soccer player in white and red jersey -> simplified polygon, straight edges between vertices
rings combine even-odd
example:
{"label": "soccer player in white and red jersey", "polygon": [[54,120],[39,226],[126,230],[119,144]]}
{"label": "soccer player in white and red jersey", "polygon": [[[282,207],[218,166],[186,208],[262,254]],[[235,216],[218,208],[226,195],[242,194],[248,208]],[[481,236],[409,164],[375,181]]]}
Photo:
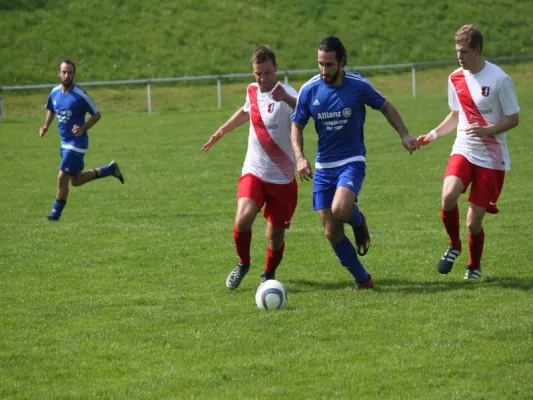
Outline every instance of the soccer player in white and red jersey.
{"label": "soccer player in white and red jersey", "polygon": [[250,269],[251,258],[250,252],[253,222],[264,205],[263,215],[267,220],[266,236],[268,241],[266,261],[261,278],[262,282],[275,278],[276,270],[282,260],[285,247],[284,232],[288,229],[297,204],[297,184],[295,178],[295,161],[290,139],[291,115],[296,104],[297,93],[290,85],[281,84],[276,79],[277,65],[274,51],[267,46],[261,46],[254,51],[251,60],[256,83],[248,85],[245,104],[240,108],[212,135],[207,143],[202,147],[202,151],[207,151],[224,135],[250,120],[248,147],[241,176],[238,182],[237,198],[238,202],[233,235],[239,262],[226,278],[226,286],[230,289],[236,289]]}
{"label": "soccer player in white and red jersey", "polygon": [[482,223],[485,213],[495,214],[499,212],[497,204],[504,182],[505,172],[510,169],[510,159],[506,141],[506,132],[518,125],[520,109],[512,80],[501,68],[485,60],[482,55],[483,45],[483,35],[475,25],[465,25],[458,30],[454,37],[456,52],[460,67],[448,77],[448,100],[451,111],[439,125],[429,133],[418,137],[419,145],[425,145],[457,128],[457,136],[453,146],[444,177],[442,192],[441,215],[447,233],[450,239],[450,244],[438,263],[438,271],[444,275],[450,272],[456,259],[462,252],[457,201],[471,184],[467,217],[469,259],[464,277],[465,280],[482,278],[481,261],[484,244],[484,232]]}

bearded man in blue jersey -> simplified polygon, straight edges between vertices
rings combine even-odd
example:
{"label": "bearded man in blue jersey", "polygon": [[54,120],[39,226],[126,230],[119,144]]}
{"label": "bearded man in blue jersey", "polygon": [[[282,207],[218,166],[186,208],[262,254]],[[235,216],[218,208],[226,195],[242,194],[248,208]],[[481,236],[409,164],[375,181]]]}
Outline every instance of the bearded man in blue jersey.
{"label": "bearded man in blue jersey", "polygon": [[[370,244],[370,237],[364,215],[360,212],[357,202],[357,195],[361,189],[365,174],[366,166],[365,162],[366,152],[363,129],[366,115],[366,105],[381,112],[389,123],[399,134],[403,147],[411,153],[420,147],[417,140],[411,136],[396,108],[360,74],[344,71],[347,59],[346,50],[340,39],[331,36],[323,39],[318,46],[318,56],[319,74],[312,78],[301,87],[295,111],[292,117],[291,140],[297,164],[297,172],[302,180],[313,179],[313,207],[318,213],[329,241],[340,263],[351,273],[355,280],[354,290],[373,288],[374,284],[372,276],[365,270],[358,257],[366,254]],[[318,148],[315,166],[316,172],[314,178],[311,166],[303,151],[303,131],[310,117],[313,118],[318,136]],[[353,228],[357,250],[344,233],[345,222]]]}
{"label": "bearded man in blue jersey", "polygon": [[[112,160],[109,165],[83,171],[84,165],[84,156],[88,148],[88,130],[94,126],[101,118],[101,114],[87,93],[74,83],[76,67],[72,60],[64,59],[59,64],[59,76],[62,83],[51,90],[46,106],[47,112],[44,125],[40,130],[40,137],[44,137],[56,114],[58,121],[58,128],[61,139],[61,162],[59,168],[57,196],[47,220],[52,221],[58,221],[66,204],[69,190],[69,181],[74,186],[79,186],[95,179],[114,176],[124,184],[124,178],[116,162]],[[87,113],[91,116],[87,121],[84,120]]]}

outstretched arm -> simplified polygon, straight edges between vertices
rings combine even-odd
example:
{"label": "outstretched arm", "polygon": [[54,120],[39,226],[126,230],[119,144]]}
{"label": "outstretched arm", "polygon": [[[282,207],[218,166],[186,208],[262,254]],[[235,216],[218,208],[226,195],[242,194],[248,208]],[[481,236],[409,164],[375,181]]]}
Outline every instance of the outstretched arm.
{"label": "outstretched arm", "polygon": [[43,137],[46,133],[48,131],[49,127],[53,120],[55,116],[55,113],[49,110],[47,110],[47,114],[46,115],[44,124],[42,128],[40,128],[40,132],[39,133],[40,137]]}
{"label": "outstretched arm", "polygon": [[437,127],[429,132],[428,134],[422,135],[417,138],[418,143],[422,146],[426,145],[430,143],[439,137],[443,136],[456,129],[458,124],[458,111],[451,111]]}
{"label": "outstretched arm", "polygon": [[402,144],[405,149],[411,153],[420,147],[415,138],[411,137],[407,128],[402,118],[396,108],[389,102],[386,100],[380,110],[383,114],[389,123],[396,131],[402,139]]}
{"label": "outstretched arm", "polygon": [[297,166],[297,171],[301,180],[308,180],[313,178],[313,172],[310,164],[308,160],[305,156],[303,152],[303,127],[295,123],[292,123],[291,132],[291,142]]}
{"label": "outstretched arm", "polygon": [[244,111],[244,107],[241,107],[221,126],[218,129],[210,138],[208,142],[203,145],[202,150],[204,152],[208,150],[223,136],[227,133],[235,129],[239,126],[248,121],[249,121],[249,116],[248,112]]}

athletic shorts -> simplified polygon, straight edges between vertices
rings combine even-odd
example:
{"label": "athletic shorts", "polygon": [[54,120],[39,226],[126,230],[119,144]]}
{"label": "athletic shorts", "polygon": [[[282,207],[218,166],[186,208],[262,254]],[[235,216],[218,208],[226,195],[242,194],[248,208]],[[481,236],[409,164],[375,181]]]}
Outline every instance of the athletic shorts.
{"label": "athletic shorts", "polygon": [[266,219],[275,227],[289,229],[291,220],[297,206],[298,186],[295,179],[286,184],[277,184],[265,182],[253,174],[245,174],[239,178],[238,185],[237,198],[252,198],[260,210],[264,206],[263,217]]}
{"label": "athletic shorts", "polygon": [[473,204],[485,208],[488,213],[495,214],[499,212],[496,204],[504,184],[505,171],[486,168],[472,164],[463,156],[459,154],[453,154],[448,160],[448,164],[443,179],[449,176],[457,176],[462,182],[464,187],[463,194],[471,183],[471,185],[468,201]]}
{"label": "athletic shorts", "polygon": [[74,152],[60,147],[61,161],[59,169],[64,172],[71,176],[76,176],[83,171],[84,165],[84,154],[82,153]]}
{"label": "athletic shorts", "polygon": [[366,174],[366,163],[358,161],[347,164],[339,167],[333,168],[316,169],[313,181],[313,209],[316,210],[331,208],[336,189],[339,187],[345,187],[353,191],[357,197],[361,189],[364,178]]}

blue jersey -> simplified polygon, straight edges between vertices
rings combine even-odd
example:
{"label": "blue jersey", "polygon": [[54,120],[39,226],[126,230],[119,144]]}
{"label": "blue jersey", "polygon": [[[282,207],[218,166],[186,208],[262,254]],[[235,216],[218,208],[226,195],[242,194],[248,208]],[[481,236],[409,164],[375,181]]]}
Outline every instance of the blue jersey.
{"label": "blue jersey", "polygon": [[86,112],[94,116],[98,111],[95,105],[86,92],[74,84],[70,91],[63,93],[61,84],[52,89],[46,105],[46,109],[55,113],[58,121],[58,127],[61,139],[62,148],[80,153],[85,153],[88,147],[88,135],[86,131],[80,136],[75,136],[72,132],[73,125],[84,126]]}
{"label": "blue jersey", "polygon": [[312,116],[318,136],[318,147],[316,161],[316,168],[334,168],[355,161],[365,161],[366,151],[364,144],[364,132],[363,128],[366,115],[366,105],[379,110],[385,102],[385,97],[375,89],[369,81],[358,73],[345,72],[344,80],[340,86],[330,86],[325,83],[320,75],[316,75],[303,85],[300,90],[295,111],[292,116],[293,122],[304,127]]}

